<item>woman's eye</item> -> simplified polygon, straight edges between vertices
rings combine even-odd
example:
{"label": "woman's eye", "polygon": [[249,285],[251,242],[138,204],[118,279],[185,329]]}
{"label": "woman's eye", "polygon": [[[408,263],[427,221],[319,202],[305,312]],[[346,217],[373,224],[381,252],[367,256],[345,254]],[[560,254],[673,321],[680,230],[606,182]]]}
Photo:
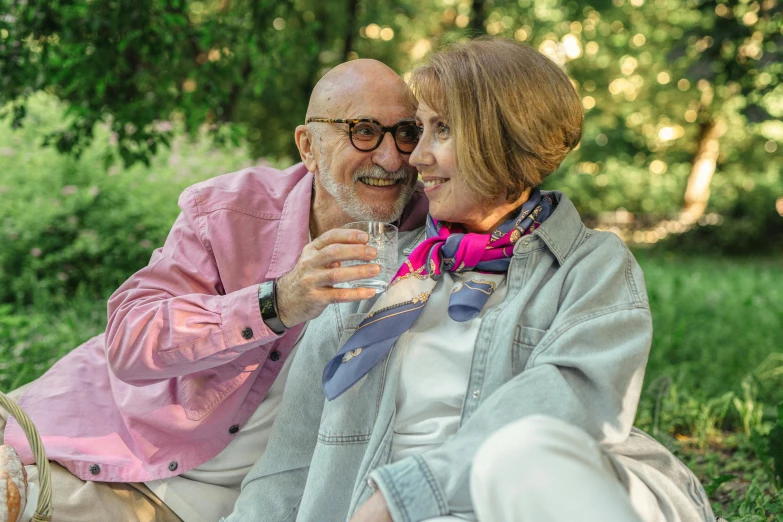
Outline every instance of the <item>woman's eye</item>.
{"label": "woman's eye", "polygon": [[449,127],[444,123],[443,124],[442,122],[438,124],[438,131],[439,135],[444,136],[448,136],[450,131]]}

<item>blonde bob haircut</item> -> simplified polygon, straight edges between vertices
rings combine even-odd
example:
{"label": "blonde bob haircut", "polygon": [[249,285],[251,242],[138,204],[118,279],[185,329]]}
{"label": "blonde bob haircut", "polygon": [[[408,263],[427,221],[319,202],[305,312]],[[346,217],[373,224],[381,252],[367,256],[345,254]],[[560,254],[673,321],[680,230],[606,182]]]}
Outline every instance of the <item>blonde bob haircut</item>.
{"label": "blonde bob haircut", "polygon": [[538,185],[559,166],[565,157],[578,143],[581,137],[583,120],[581,100],[567,76],[555,63],[532,47],[509,40],[494,38],[473,40],[449,46],[431,55],[427,63],[414,70],[409,83],[417,98],[425,103],[447,122],[454,144],[457,168],[468,187],[490,202],[504,195],[507,201],[514,202],[528,189]]}

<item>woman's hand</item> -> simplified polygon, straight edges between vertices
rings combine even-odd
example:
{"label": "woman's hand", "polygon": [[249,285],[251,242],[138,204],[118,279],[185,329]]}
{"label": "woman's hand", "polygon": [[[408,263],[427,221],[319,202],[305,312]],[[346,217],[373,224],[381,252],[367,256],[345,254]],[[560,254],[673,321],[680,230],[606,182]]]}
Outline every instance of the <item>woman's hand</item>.
{"label": "woman's hand", "polygon": [[385,499],[380,491],[376,491],[355,513],[349,522],[394,522],[386,504]]}

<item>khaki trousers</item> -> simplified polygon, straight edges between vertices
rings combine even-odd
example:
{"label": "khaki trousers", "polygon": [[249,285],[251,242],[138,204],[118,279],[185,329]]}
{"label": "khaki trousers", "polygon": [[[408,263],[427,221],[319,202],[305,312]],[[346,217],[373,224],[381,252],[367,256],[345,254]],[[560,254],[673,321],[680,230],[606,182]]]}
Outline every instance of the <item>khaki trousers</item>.
{"label": "khaki trousers", "polygon": [[[53,522],[181,522],[180,518],[164,504],[142,483],[117,483],[84,481],[70,473],[67,469],[55,462],[50,461],[52,490]],[[29,483],[37,484],[39,480],[37,466],[26,466]],[[6,410],[0,407],[0,441],[9,415]],[[19,398],[26,386],[6,394],[13,399]]]}

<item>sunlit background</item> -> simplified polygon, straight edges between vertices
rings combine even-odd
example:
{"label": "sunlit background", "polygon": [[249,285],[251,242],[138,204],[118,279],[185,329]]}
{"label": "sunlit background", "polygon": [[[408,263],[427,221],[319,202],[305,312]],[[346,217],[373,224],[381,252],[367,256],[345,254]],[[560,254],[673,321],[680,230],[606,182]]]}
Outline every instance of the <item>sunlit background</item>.
{"label": "sunlit background", "polygon": [[544,186],[568,193],[589,225],[616,233],[630,245],[645,270],[655,325],[655,338],[637,423],[682,456],[703,480],[718,512],[733,521],[764,521],[783,511],[776,470],[783,470],[783,429],[775,407],[783,398],[783,121],[783,6],[779,0],[599,0],[587,2],[551,0],[339,0],[0,0],[0,390],[10,390],[40,375],[61,355],[105,327],[105,300],[124,279],[145,264],[176,218],[178,193],[189,184],[250,165],[290,166],[297,158],[292,129],[302,124],[311,88],[326,71],[342,61],[371,57],[384,61],[404,76],[439,46],[471,36],[492,35],[518,40],[541,50],[569,74],[582,99],[586,119],[582,142]]}

